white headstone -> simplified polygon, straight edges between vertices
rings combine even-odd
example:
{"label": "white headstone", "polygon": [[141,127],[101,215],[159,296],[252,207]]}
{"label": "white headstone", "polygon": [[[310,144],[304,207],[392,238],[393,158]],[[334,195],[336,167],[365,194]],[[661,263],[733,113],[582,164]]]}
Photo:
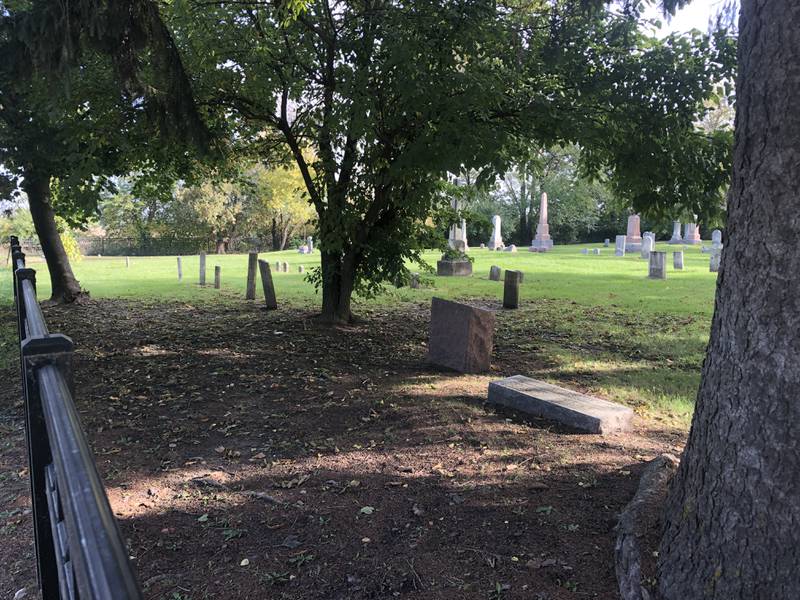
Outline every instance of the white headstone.
{"label": "white headstone", "polygon": [[683,244],[683,239],[681,235],[681,225],[680,221],[673,221],[673,232],[671,238],[668,243],[671,244]]}
{"label": "white headstone", "polygon": [[548,215],[548,201],[547,194],[543,192],[541,196],[539,216],[539,222],[537,225],[536,234],[529,250],[537,252],[545,252],[553,248],[553,242],[549,234]]}
{"label": "white headstone", "polygon": [[307,243],[308,251],[309,253],[313,252],[314,246],[313,241],[313,237],[308,235],[307,239]]}
{"label": "white headstone", "polygon": [[600,248],[597,248],[593,249],[593,254],[596,255],[600,255],[601,253],[601,252]]}
{"label": "white headstone", "polygon": [[610,239],[606,238],[605,240],[604,238],[604,247],[608,248],[610,245]]}
{"label": "white headstone", "polygon": [[642,237],[641,250],[641,258],[645,259],[649,259],[650,254],[653,250],[654,245],[653,240],[654,239],[646,235]]}
{"label": "white headstone", "polygon": [[515,245],[513,244],[510,245],[504,249],[504,251],[509,252],[517,252],[517,249]]}
{"label": "white headstone", "polygon": [[493,250],[502,249],[504,246],[502,238],[501,229],[501,217],[498,215],[494,215],[492,218],[493,230],[491,238],[488,244],[488,249]]}
{"label": "white headstone", "polygon": [[720,246],[718,247],[712,247],[711,252],[709,266],[710,272],[718,272],[720,268],[721,261],[722,247]]}
{"label": "white headstone", "polygon": [[712,233],[712,247],[722,247],[722,233],[719,229],[715,229]]}

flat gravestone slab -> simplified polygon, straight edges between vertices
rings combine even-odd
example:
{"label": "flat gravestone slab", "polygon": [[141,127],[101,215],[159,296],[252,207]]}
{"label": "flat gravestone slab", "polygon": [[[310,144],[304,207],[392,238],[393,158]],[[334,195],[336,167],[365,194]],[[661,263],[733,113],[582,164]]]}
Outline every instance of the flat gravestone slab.
{"label": "flat gravestone slab", "polygon": [[535,416],[553,420],[586,432],[604,434],[629,429],[634,412],[630,408],[523,376],[519,375],[489,383],[488,403],[504,406]]}

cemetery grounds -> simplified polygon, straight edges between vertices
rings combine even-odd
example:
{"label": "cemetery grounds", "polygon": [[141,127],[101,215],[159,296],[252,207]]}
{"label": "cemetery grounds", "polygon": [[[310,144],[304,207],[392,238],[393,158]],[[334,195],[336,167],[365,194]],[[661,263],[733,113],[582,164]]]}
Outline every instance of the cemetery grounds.
{"label": "cemetery grounds", "polygon": [[[260,255],[272,263],[279,310],[265,312],[258,282],[257,301],[244,301],[247,255],[208,256],[209,283],[216,265],[222,266],[222,289],[197,286],[198,257],[183,257],[183,281],[177,281],[175,257],[130,257],[85,258],[74,267],[92,299],[75,306],[46,308],[49,327],[74,339],[76,403],[147,599],[264,598],[306,599],[429,598],[522,599],[617,598],[613,554],[615,516],[634,494],[644,462],[663,452],[680,453],[685,439],[710,326],[716,275],[708,272],[708,255],[688,246],[683,271],[668,270],[667,281],[647,280],[647,263],[635,253],[619,259],[606,247],[600,256],[580,254],[583,246],[559,246],[549,254],[473,251],[474,275],[469,278],[423,276],[421,289],[389,288],[377,298],[357,300],[358,324],[330,330],[314,322],[320,299],[296,267],[314,268],[319,256],[285,252]],[[11,303],[11,276],[6,264],[0,271],[0,565],[0,597],[9,598],[35,581],[16,333]],[[488,382],[519,373],[631,406],[638,412],[632,433],[603,436],[582,434],[485,406]],[[442,372],[425,365],[430,299],[435,295],[498,310],[491,374],[475,375]],[[487,280],[490,265],[524,271],[519,310],[501,310],[503,283]],[[49,294],[45,264],[30,262],[38,271],[40,299]],[[275,261],[288,261],[290,273],[275,273]]]}

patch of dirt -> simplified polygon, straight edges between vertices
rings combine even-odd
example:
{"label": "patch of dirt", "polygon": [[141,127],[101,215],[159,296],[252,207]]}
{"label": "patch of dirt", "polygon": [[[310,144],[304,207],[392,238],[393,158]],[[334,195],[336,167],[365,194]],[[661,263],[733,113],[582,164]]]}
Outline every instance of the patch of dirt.
{"label": "patch of dirt", "polygon": [[[484,407],[489,380],[520,373],[532,376],[550,363],[534,343],[522,351],[503,338],[514,313],[499,312],[492,375],[473,376],[439,372],[424,365],[429,313],[428,304],[362,312],[362,322],[340,330],[317,326],[311,314],[288,308],[266,313],[254,303],[239,307],[93,300],[79,306],[47,308],[50,330],[69,334],[76,342],[75,371],[78,409],[148,599],[255,598],[363,600],[376,598],[511,599],[617,598],[613,554],[615,516],[633,496],[643,463],[662,451],[677,452],[686,432],[660,429],[640,419],[633,434],[608,436],[580,435]],[[0,563],[0,596],[8,598],[35,578],[18,374],[15,366],[1,372],[5,384],[0,392]]]}

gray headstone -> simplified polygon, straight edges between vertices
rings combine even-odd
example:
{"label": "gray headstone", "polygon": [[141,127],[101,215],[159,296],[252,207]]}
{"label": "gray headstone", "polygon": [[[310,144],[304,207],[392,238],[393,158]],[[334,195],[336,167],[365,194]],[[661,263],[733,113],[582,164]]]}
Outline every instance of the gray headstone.
{"label": "gray headstone", "polygon": [[517,247],[513,244],[512,244],[504,248],[505,253],[506,252],[517,252]]}
{"label": "gray headstone", "polygon": [[649,259],[650,254],[653,250],[654,243],[653,242],[653,238],[647,235],[647,233],[642,237],[641,252],[641,259]]}
{"label": "gray headstone", "polygon": [[595,255],[599,255],[601,254],[601,250],[600,248],[597,248],[593,249],[593,254]]}
{"label": "gray headstone", "polygon": [[215,266],[214,271],[214,288],[216,289],[220,289],[221,285],[221,266]]}
{"label": "gray headstone", "polygon": [[666,252],[652,251],[649,256],[649,272],[648,277],[652,279],[666,279]]}
{"label": "gray headstone", "polygon": [[130,265],[129,257],[127,256],[126,255],[125,260],[126,267],[127,269]]}
{"label": "gray headstone", "polygon": [[501,276],[501,268],[498,266],[494,265],[490,267],[489,278],[490,280],[495,281],[499,281]]}
{"label": "gray headstone", "polygon": [[521,273],[519,271],[511,270],[506,270],[504,281],[503,307],[509,309],[516,309],[519,305],[519,290],[521,277]]}
{"label": "gray headstone", "polygon": [[285,273],[288,273],[289,271],[289,266],[288,262],[283,262],[281,266],[281,271]]}
{"label": "gray headstone", "polygon": [[487,310],[434,297],[432,301],[431,316],[427,361],[432,364],[465,373],[478,373],[486,371],[490,368],[495,320],[494,314]]}
{"label": "gray headstone", "polygon": [[581,254],[587,255],[589,252],[587,248],[583,248],[582,250],[581,248]]}
{"label": "gray headstone", "polygon": [[717,247],[721,246],[722,244],[722,232],[718,229],[716,229],[712,231],[712,246]]}
{"label": "gray headstone", "polygon": [[673,251],[673,268],[676,270],[682,270],[684,261],[684,255],[683,251]]}
{"label": "gray headstone", "polygon": [[610,239],[606,238],[605,240],[604,238],[604,247],[608,248],[610,245]]}
{"label": "gray headstone", "polygon": [[312,253],[314,249],[313,237],[308,235],[307,240],[307,244],[309,253]]}
{"label": "gray headstone", "polygon": [[418,289],[420,286],[420,277],[419,273],[412,273],[410,277],[410,287],[413,289]]}
{"label": "gray headstone", "polygon": [[277,309],[277,301],[269,263],[263,260],[258,260],[259,267],[263,290],[266,308],[268,310],[272,310]]}
{"label": "gray headstone", "polygon": [[468,276],[472,274],[472,263],[467,260],[458,260],[454,261],[446,260],[439,260],[437,263],[437,275],[442,276]]}
{"label": "gray headstone", "polygon": [[549,419],[586,432],[603,434],[627,430],[630,426],[634,413],[630,408],[601,399],[582,394],[537,380],[518,375],[489,383],[488,401],[491,404],[505,406],[533,416]]}
{"label": "gray headstone", "polygon": [[182,259],[179,255],[177,258],[177,264],[178,280],[182,282]]}
{"label": "gray headstone", "polygon": [[258,253],[254,252],[250,252],[248,255],[248,262],[246,286],[246,300],[255,300],[256,274],[258,258]]}
{"label": "gray headstone", "polygon": [[625,257],[626,245],[626,236],[622,235],[618,235],[615,239],[615,256],[621,257]]}
{"label": "gray headstone", "polygon": [[298,273],[302,273],[301,274],[305,272],[304,266],[303,265],[299,265],[298,268]]}
{"label": "gray headstone", "polygon": [[668,243],[671,244],[683,244],[683,239],[681,235],[681,225],[680,221],[673,221],[673,232],[671,238]]}
{"label": "gray headstone", "polygon": [[201,252],[199,256],[199,285],[204,286],[206,283],[206,252]]}

